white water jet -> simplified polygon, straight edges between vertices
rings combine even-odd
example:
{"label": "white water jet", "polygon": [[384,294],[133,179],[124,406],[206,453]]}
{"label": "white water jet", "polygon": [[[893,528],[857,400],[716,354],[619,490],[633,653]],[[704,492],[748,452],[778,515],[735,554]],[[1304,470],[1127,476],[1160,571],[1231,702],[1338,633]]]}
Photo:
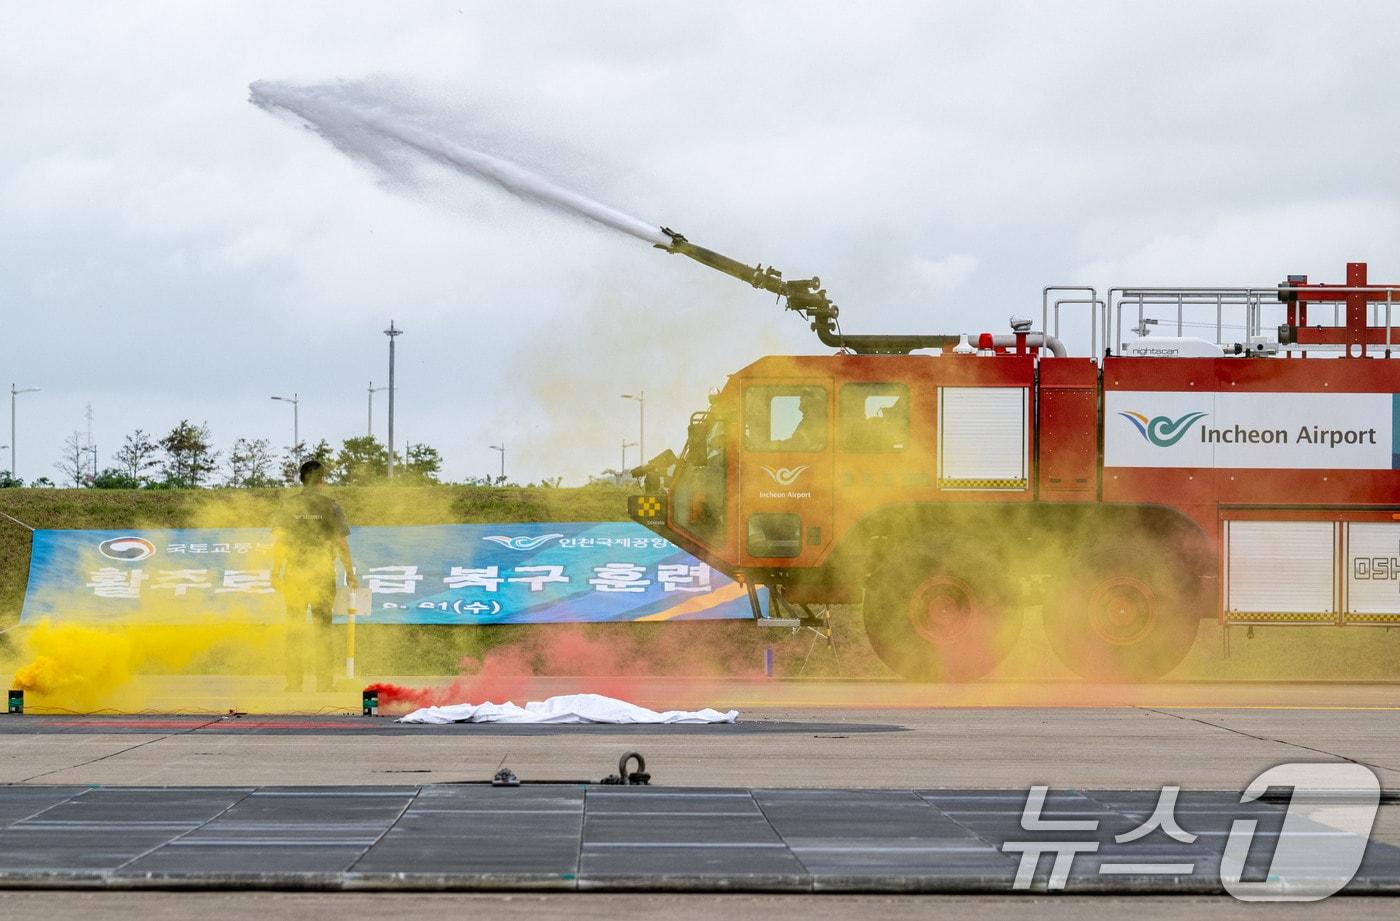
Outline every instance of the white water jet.
{"label": "white water jet", "polygon": [[672,242],[655,226],[562,186],[545,177],[508,160],[449,139],[418,126],[351,86],[340,84],[305,86],[268,81],[250,83],[250,102],[271,113],[296,116],[346,155],[367,163],[396,183],[412,185],[412,178],[393,154],[406,151],[470,176],[487,181],[512,194],[610,227],[656,245],[667,246]]}

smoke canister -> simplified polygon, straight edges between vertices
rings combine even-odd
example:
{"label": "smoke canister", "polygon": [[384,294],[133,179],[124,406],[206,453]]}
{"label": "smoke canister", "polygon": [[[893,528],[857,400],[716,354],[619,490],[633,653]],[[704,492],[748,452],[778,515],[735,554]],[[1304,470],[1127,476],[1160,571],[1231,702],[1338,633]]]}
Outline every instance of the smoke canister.
{"label": "smoke canister", "polygon": [[362,715],[366,717],[378,716],[379,703],[378,696],[378,690],[369,688],[363,690],[362,699]]}
{"label": "smoke canister", "polygon": [[23,714],[24,710],[24,691],[21,689],[11,689],[8,694],[8,713],[13,714]]}

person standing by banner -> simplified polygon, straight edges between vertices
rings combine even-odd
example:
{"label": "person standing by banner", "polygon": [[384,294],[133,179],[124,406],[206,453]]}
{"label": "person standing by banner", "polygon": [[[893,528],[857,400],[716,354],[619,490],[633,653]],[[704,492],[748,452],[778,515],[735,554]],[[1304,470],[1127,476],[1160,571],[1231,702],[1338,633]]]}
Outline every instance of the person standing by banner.
{"label": "person standing by banner", "polygon": [[[336,589],[336,560],[341,561],[350,589],[359,587],[348,543],[349,527],[341,508],[322,491],[326,468],[317,460],[307,460],[298,470],[303,489],[284,500],[274,531],[273,583],[286,600],[287,623],[285,665],[288,691],[300,691],[304,681],[304,647],[311,645],[318,691],[332,691],[333,658],[331,622]],[[308,607],[311,613],[310,629],[305,625]]]}

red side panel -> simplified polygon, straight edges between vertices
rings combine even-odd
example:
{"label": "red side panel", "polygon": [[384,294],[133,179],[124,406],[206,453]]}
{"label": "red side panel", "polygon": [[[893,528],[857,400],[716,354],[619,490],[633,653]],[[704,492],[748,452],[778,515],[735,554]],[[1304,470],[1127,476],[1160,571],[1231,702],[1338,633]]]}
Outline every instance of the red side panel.
{"label": "red side panel", "polygon": [[1046,501],[1091,501],[1096,497],[1098,462],[1097,423],[1098,410],[1097,369],[1092,360],[1085,358],[1043,359],[1040,364],[1038,484],[1041,498]]}

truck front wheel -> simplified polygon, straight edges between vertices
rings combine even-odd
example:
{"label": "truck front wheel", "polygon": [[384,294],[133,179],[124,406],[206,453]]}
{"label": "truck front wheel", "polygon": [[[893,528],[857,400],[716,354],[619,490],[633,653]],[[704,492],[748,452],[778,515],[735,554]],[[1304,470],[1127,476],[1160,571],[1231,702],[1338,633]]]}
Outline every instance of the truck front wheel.
{"label": "truck front wheel", "polygon": [[993,669],[1008,653],[1020,632],[1022,616],[993,565],[945,559],[921,558],[888,562],[872,575],[865,590],[863,606],[866,632],[878,657],[895,672],[909,679],[931,681],[962,681],[980,677]]}
{"label": "truck front wheel", "polygon": [[1085,679],[1110,681],[1139,681],[1159,678],[1175,668],[1190,651],[1198,631],[1204,598],[1199,577],[1193,576],[1189,567],[1171,555],[1129,552],[1104,545],[1051,587],[1043,608],[1047,638],[1060,660]]}

